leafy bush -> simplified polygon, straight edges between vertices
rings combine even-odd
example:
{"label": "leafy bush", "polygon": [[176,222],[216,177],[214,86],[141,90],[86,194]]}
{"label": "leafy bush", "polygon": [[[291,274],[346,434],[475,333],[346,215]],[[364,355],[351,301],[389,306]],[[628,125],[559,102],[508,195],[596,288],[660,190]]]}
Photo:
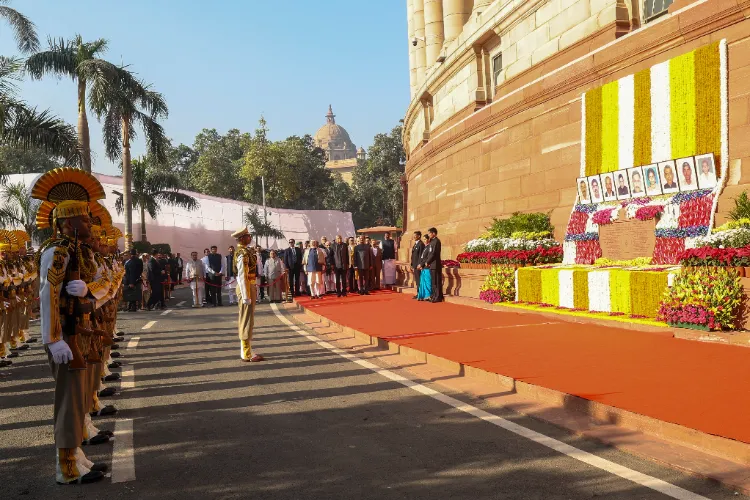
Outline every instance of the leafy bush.
{"label": "leafy bush", "polygon": [[743,290],[739,276],[732,268],[712,268],[702,267],[688,270],[683,269],[677,276],[672,287],[665,292],[659,310],[658,319],[673,324],[691,324],[707,327],[712,330],[735,329],[740,313]]}
{"label": "leafy bush", "polygon": [[150,242],[146,241],[134,241],[133,244],[133,248],[140,254],[146,253],[150,253],[152,249],[152,245]]}
{"label": "leafy bush", "polygon": [[742,248],[750,246],[750,228],[744,228],[740,227],[735,229],[729,229],[714,233],[707,236],[696,238],[696,247],[729,248]]}
{"label": "leafy bush", "polygon": [[515,269],[512,267],[500,265],[492,267],[490,272],[480,289],[480,299],[490,303],[515,301]]}
{"label": "leafy bush", "polygon": [[171,247],[169,244],[165,243],[157,243],[152,245],[152,249],[154,249],[159,253],[167,254],[171,253]]}
{"label": "leafy bush", "polygon": [[729,216],[731,220],[736,221],[743,219],[750,219],[750,199],[748,196],[746,191],[744,191],[734,199],[735,207],[729,212]]}
{"label": "leafy bush", "polygon": [[541,213],[524,213],[516,212],[506,219],[493,218],[492,224],[487,228],[492,238],[504,238],[511,237],[514,232],[552,233],[555,229],[551,224],[549,214]]}

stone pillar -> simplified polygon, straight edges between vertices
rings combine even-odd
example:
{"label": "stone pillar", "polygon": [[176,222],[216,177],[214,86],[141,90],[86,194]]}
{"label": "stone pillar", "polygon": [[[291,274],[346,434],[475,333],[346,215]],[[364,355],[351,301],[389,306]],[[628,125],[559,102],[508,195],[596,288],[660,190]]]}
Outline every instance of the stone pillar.
{"label": "stone pillar", "polygon": [[435,64],[442,48],[444,39],[443,22],[443,15],[442,0],[424,0],[425,35],[426,41],[426,66],[428,68]]}
{"label": "stone pillar", "polygon": [[414,28],[414,35],[417,39],[417,46],[414,47],[415,53],[416,83],[416,88],[421,87],[425,80],[426,61],[425,30],[424,0],[412,0],[412,21]]}
{"label": "stone pillar", "polygon": [[414,36],[413,9],[413,0],[407,0],[407,11],[408,33],[409,64],[410,78],[410,95],[413,99],[417,87],[416,82],[416,48],[412,43]]}
{"label": "stone pillar", "polygon": [[443,0],[443,10],[444,22],[445,42],[446,44],[458,37],[462,31],[465,24],[471,14],[471,0]]}

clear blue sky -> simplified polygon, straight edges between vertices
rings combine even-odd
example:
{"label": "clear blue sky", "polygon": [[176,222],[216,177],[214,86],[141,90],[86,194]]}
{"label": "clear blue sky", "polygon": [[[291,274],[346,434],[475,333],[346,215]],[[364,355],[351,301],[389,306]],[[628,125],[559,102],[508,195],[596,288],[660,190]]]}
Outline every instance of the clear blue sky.
{"label": "clear blue sky", "polygon": [[[87,40],[106,38],[110,43],[106,59],[125,64],[166,96],[171,111],[164,128],[175,143],[191,144],[201,128],[216,128],[221,134],[232,128],[253,132],[261,113],[266,117],[272,139],[315,132],[325,121],[328,104],[332,104],[338,123],[347,129],[355,145],[368,147],[376,133],[387,132],[402,118],[409,100],[408,48],[405,1],[401,0],[220,0],[213,2],[190,0],[128,0],[122,3],[108,0],[15,0],[9,4],[34,20],[45,46],[47,36],[72,37],[78,32]],[[22,82],[21,97],[41,108],[48,108],[72,124],[76,124],[76,90],[72,81],[50,78],[40,82]],[[101,142],[100,125],[89,115],[95,171],[115,174],[119,170],[105,158]],[[9,26],[0,23],[0,55],[17,55]],[[134,157],[143,153],[143,142],[134,143]]]}

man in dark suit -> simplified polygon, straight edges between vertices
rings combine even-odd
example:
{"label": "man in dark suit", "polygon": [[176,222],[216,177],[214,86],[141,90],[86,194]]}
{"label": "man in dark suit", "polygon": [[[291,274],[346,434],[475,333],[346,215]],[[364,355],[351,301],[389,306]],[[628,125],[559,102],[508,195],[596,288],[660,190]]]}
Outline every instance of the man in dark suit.
{"label": "man in dark suit", "polygon": [[442,275],[441,252],[441,243],[437,236],[438,232],[434,227],[428,230],[430,241],[427,247],[428,253],[426,258],[422,267],[429,269],[432,280],[432,294],[429,302],[435,303],[444,301],[442,289]]}
{"label": "man in dark suit", "polygon": [[162,255],[158,253],[158,251],[155,247],[152,251],[151,257],[148,264],[148,270],[147,277],[151,291],[151,295],[147,304],[148,310],[152,310],[158,305],[162,310],[165,306],[164,297],[164,291],[162,283],[165,280],[166,272],[159,261],[162,260]]}
{"label": "man in dark suit", "polygon": [[[425,248],[425,246],[422,240],[422,235],[421,231],[414,231],[414,242],[411,251],[411,255],[410,264],[413,271],[415,287],[419,291],[420,277],[420,271],[418,268],[420,264],[422,254]],[[417,299],[417,293],[412,299]]]}
{"label": "man in dark suit", "polygon": [[369,295],[368,281],[369,274],[372,267],[372,250],[370,246],[365,243],[365,236],[359,236],[359,243],[354,250],[354,267],[358,274],[358,287],[360,295]]}
{"label": "man in dark suit", "polygon": [[125,264],[125,274],[123,280],[123,288],[124,286],[123,296],[128,302],[127,311],[136,312],[137,308],[136,302],[140,302],[142,295],[142,283],[143,261],[138,257],[136,249],[131,249],[130,253],[130,257]]}
{"label": "man in dark suit", "polygon": [[294,238],[288,241],[289,247],[283,252],[283,262],[288,274],[290,293],[293,296],[300,296],[300,289],[299,276],[301,271],[302,259],[302,253],[301,249],[296,247]]}
{"label": "man in dark suit", "polygon": [[347,295],[346,275],[349,268],[349,251],[348,246],[343,240],[341,235],[337,235],[335,241],[331,247],[331,252],[333,259],[333,267],[335,275],[335,283],[337,296],[339,297]]}
{"label": "man in dark suit", "polygon": [[211,290],[211,298],[209,299],[209,303],[215,306],[223,306],[222,299],[222,278],[226,271],[224,259],[222,258],[221,254],[218,254],[218,246],[212,246],[208,258],[207,281],[209,281]]}

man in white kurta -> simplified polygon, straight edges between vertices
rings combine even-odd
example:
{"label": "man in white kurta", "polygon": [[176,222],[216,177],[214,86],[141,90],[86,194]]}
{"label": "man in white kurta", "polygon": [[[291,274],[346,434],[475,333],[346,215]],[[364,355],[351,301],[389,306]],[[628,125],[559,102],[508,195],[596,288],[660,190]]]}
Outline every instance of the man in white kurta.
{"label": "man in white kurta", "polygon": [[189,259],[185,266],[185,274],[184,274],[190,283],[191,295],[193,299],[193,307],[203,307],[204,295],[205,287],[202,285],[205,278],[205,267],[203,261],[198,259],[198,255],[197,252],[192,252],[190,261]]}

